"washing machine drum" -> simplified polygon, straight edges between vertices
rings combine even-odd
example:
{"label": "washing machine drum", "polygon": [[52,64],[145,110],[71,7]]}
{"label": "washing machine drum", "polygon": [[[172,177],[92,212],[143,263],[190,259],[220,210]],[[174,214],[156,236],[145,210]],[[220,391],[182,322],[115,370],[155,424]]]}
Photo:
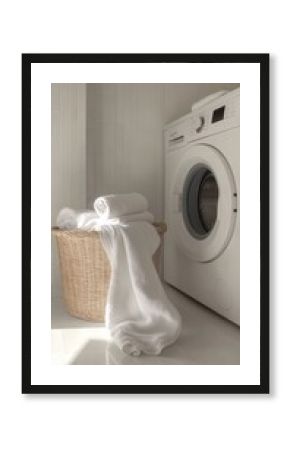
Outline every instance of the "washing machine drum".
{"label": "washing machine drum", "polygon": [[221,152],[212,146],[200,144],[192,146],[185,155],[180,165],[177,169],[172,191],[170,223],[173,229],[176,242],[192,259],[202,262],[208,262],[218,257],[227,246],[232,236],[235,224],[237,212],[237,191],[233,174],[229,165]]}

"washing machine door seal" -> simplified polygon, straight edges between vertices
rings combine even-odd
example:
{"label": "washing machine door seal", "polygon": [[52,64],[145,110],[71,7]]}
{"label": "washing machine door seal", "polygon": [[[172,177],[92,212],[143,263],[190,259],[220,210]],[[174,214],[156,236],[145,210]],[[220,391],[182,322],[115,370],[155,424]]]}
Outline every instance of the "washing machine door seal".
{"label": "washing machine door seal", "polygon": [[235,225],[237,214],[237,188],[231,168],[222,153],[215,147],[205,144],[191,144],[176,171],[172,186],[170,198],[170,212],[169,221],[175,240],[179,247],[195,261],[204,262],[209,262],[219,257],[228,245],[231,239]]}

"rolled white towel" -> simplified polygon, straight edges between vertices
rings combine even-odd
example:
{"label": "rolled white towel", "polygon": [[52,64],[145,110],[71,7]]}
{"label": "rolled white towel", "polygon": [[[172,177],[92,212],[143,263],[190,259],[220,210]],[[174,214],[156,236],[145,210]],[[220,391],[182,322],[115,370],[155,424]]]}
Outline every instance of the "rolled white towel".
{"label": "rolled white towel", "polygon": [[139,222],[144,221],[150,223],[154,223],[154,217],[149,211],[145,211],[140,213],[133,214],[129,214],[124,216],[116,217],[108,219],[100,218],[95,211],[94,211],[83,217],[83,220],[79,220],[79,228],[89,231],[90,230],[99,230],[101,226],[108,225],[118,225],[122,226],[132,222]]}
{"label": "rolled white towel", "polygon": [[137,193],[131,193],[129,194],[114,194],[101,197],[97,198],[94,203],[94,208],[96,212],[101,219],[105,220],[128,215],[133,214],[144,212],[148,209],[148,202],[146,198],[141,194]]}
{"label": "rolled white towel", "polygon": [[106,219],[102,217],[98,219],[98,226],[107,225],[120,225],[120,226],[128,224],[132,222],[140,222],[145,221],[143,222],[153,223],[154,221],[154,217],[149,211],[145,211],[143,212],[134,214],[130,214],[123,216]]}
{"label": "rolled white towel", "polygon": [[154,221],[154,217],[149,211],[145,211],[143,212],[142,212],[134,214],[130,214],[123,216],[120,217],[116,219],[111,219],[112,221],[117,220],[120,225],[132,222],[137,222],[144,221],[149,223],[153,223]]}

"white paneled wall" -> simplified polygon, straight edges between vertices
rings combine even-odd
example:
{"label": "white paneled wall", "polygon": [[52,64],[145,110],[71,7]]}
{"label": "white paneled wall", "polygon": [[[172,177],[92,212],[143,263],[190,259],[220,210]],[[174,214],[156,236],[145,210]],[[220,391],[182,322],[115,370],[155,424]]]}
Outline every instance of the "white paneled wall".
{"label": "white paneled wall", "polygon": [[[70,206],[73,208],[85,208],[87,199],[86,180],[86,84],[52,84],[51,95],[51,135],[52,143],[51,166],[51,209],[52,225],[55,225],[56,216],[60,209],[65,206]],[[52,239],[52,299],[59,297],[59,278],[58,261],[54,239]]]}
{"label": "white paneled wall", "polygon": [[140,192],[148,198],[151,210],[158,220],[163,218],[163,179],[164,175],[162,129],[165,124],[189,112],[193,103],[211,93],[224,89],[235,89],[238,84],[87,84],[87,144],[88,178],[87,183],[88,203],[90,207],[95,197],[102,194],[136,191]]}
{"label": "white paneled wall", "polygon": [[160,113],[163,101],[163,94],[158,85],[98,85],[94,84],[87,87],[87,102],[88,132],[87,136],[89,169],[88,174],[88,200],[90,206],[96,196],[101,194],[137,191],[142,193],[148,197],[151,208],[155,214],[159,215],[162,198],[162,180],[160,176],[160,168],[162,164],[162,155],[160,151],[162,144],[162,137],[160,131],[162,127],[162,117]]}

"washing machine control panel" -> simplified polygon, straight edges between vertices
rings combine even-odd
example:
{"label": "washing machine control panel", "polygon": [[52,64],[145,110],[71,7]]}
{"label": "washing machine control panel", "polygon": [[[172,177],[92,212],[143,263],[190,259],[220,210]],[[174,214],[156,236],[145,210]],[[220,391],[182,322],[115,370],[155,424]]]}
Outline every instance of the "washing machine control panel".
{"label": "washing machine control panel", "polygon": [[188,115],[181,118],[181,119],[174,122],[165,128],[164,135],[165,145],[165,149],[169,152],[181,148],[188,143],[189,137],[191,133],[192,121],[192,115],[188,113]]}
{"label": "washing machine control panel", "polygon": [[208,128],[208,126],[214,123],[220,122],[220,121],[224,120],[225,109],[225,105],[216,109],[211,113],[208,116],[207,112],[200,113],[195,117],[193,119],[192,123],[192,127],[193,133],[197,133],[198,134],[203,131],[204,127]]}
{"label": "washing machine control panel", "polygon": [[190,130],[189,142],[190,141],[194,140],[239,126],[240,120],[240,112],[239,89],[236,90],[222,96],[210,103],[205,105],[199,109],[194,110],[192,114],[192,124]]}
{"label": "washing machine control panel", "polygon": [[191,113],[167,125],[164,130],[165,149],[168,152],[179,149],[191,142],[232,128],[240,126],[240,90],[236,89],[211,101],[211,102],[194,109]]}

